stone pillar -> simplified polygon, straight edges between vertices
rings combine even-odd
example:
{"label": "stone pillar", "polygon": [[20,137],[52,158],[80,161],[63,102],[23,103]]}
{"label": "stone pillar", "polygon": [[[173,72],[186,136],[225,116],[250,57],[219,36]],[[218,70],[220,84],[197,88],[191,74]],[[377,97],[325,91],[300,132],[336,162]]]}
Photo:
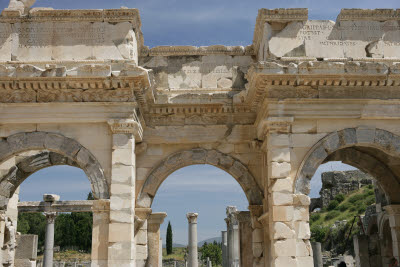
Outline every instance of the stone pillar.
{"label": "stone pillar", "polygon": [[393,255],[400,263],[400,205],[388,205],[384,207],[387,212],[388,212],[389,218],[389,222],[391,230],[393,249]]}
{"label": "stone pillar", "polygon": [[94,200],[92,208],[93,217],[92,240],[91,263],[91,267],[107,267],[108,253],[108,244],[109,224],[109,220],[110,204],[109,200],[105,200]]}
{"label": "stone pillar", "polygon": [[162,239],[160,236],[159,243],[159,261],[158,261],[160,265],[158,266],[162,267],[163,265],[162,261],[163,259],[163,250]]}
{"label": "stone pillar", "polygon": [[237,212],[237,217],[239,224],[239,244],[240,258],[240,266],[253,266],[252,237],[253,230],[251,226],[251,219],[250,212],[248,211],[241,211]]}
{"label": "stone pillar", "polygon": [[269,240],[269,231],[264,231],[264,227],[268,229],[268,216],[264,216],[264,220],[262,219],[263,211],[263,205],[250,205],[249,207],[252,232],[252,245],[253,265],[254,267],[265,266],[266,257],[263,255],[270,255],[269,251],[266,250],[265,246],[266,242],[264,240]]}
{"label": "stone pillar", "polygon": [[222,257],[222,267],[228,267],[228,263],[227,246],[227,231],[221,231],[222,239],[221,243]]}
{"label": "stone pillar", "polygon": [[53,267],[53,261],[54,241],[54,226],[55,220],[57,213],[55,212],[47,212],[45,213],[44,213],[46,217],[46,227],[45,240],[44,253],[43,266],[46,267]]}
{"label": "stone pillar", "polygon": [[136,256],[136,267],[144,267],[146,264],[148,256],[148,218],[152,212],[151,208],[135,208],[135,234]]}
{"label": "stone pillar", "polygon": [[[43,267],[53,267],[53,262],[54,240],[54,227],[55,221],[57,214],[56,212],[47,211],[43,213],[46,217],[46,228],[45,239],[44,252]],[[45,210],[50,210],[51,205],[55,202],[59,201],[60,197],[58,195],[50,194],[46,194],[42,196],[45,203]]]}
{"label": "stone pillar", "polygon": [[317,242],[311,242],[313,253],[314,267],[323,267],[323,261],[322,254],[321,243]]}
{"label": "stone pillar", "polygon": [[188,213],[187,216],[188,221],[189,225],[188,238],[188,267],[198,267],[198,257],[197,236],[197,220],[198,214],[196,213]]}
{"label": "stone pillar", "polygon": [[[148,231],[147,235],[148,243],[148,257],[146,266],[149,267],[162,267],[162,256],[160,261],[160,245],[162,246],[160,239],[160,226],[163,222],[165,218],[168,215],[165,213],[152,213],[149,218],[148,221]],[[161,253],[162,255],[162,250],[161,249]]]}
{"label": "stone pillar", "polygon": [[239,255],[239,245],[240,247],[239,240],[239,223],[237,219],[237,208],[232,206],[228,206],[226,209],[227,219],[226,217],[227,227],[228,247],[228,251],[229,267],[238,267],[240,262]]}
{"label": "stone pillar", "polygon": [[[364,235],[355,235],[353,238],[354,249],[355,255],[356,267],[370,267],[369,254],[369,247],[368,236]],[[315,258],[315,252],[313,249],[314,255]],[[318,266],[314,264],[315,267],[317,267]],[[314,245],[313,248],[314,250]]]}
{"label": "stone pillar", "polygon": [[294,117],[267,117],[259,126],[257,130],[258,138],[265,139],[261,149],[266,152],[263,156],[265,161],[264,165],[265,175],[264,193],[268,207],[265,214],[268,218],[269,222],[264,224],[270,228],[266,230],[270,233],[269,240],[270,254],[267,266],[281,267],[292,266],[313,266],[312,248],[310,243],[309,215],[308,211],[310,203],[309,197],[305,195],[293,195],[293,184],[296,173],[296,168],[300,165],[296,161],[292,162],[292,148],[291,125],[294,120]]}
{"label": "stone pillar", "polygon": [[135,246],[134,228],[135,208],[135,179],[136,175],[135,162],[135,141],[141,141],[142,133],[141,125],[135,119],[123,119],[119,120],[110,120],[109,123],[112,133],[112,158],[110,200],[110,214],[108,254],[108,266],[135,266],[136,253]]}

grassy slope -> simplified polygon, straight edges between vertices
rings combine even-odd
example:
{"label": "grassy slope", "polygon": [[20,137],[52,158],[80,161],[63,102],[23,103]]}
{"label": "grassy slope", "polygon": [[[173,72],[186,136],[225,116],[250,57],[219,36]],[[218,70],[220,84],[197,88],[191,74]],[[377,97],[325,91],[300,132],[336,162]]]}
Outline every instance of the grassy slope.
{"label": "grassy slope", "polygon": [[163,248],[163,259],[173,259],[182,261],[184,260],[185,250],[187,248],[181,247],[175,247],[177,248],[173,248],[173,254],[167,255],[166,250],[167,249]]}
{"label": "grassy slope", "polygon": [[337,221],[347,220],[348,222],[353,220],[354,216],[361,215],[365,213],[365,209],[370,205],[375,203],[375,199],[374,192],[372,185],[368,185],[370,186],[365,186],[354,192],[346,196],[344,196],[344,200],[338,204],[335,208],[332,208],[336,205],[332,205],[331,210],[325,209],[318,212],[312,213],[310,219],[311,225],[331,226]]}

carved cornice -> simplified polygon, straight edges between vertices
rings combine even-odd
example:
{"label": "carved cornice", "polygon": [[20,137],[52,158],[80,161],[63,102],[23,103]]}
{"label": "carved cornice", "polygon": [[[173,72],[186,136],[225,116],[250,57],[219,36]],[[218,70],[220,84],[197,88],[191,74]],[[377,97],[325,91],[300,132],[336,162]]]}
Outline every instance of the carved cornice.
{"label": "carved cornice", "polygon": [[148,218],[148,224],[154,224],[159,225],[163,223],[165,218],[167,217],[167,213],[163,212],[159,212],[157,213],[152,213]]}
{"label": "carved cornice", "polygon": [[143,129],[141,124],[138,119],[139,118],[134,118],[130,119],[117,119],[109,120],[108,123],[110,126],[112,133],[117,134],[134,134],[136,143],[137,142],[141,142],[143,138]]}
{"label": "carved cornice", "polygon": [[254,66],[249,70],[248,77],[251,89],[248,93],[246,103],[255,111],[266,98],[276,99],[297,98],[347,98],[352,99],[356,98],[373,99],[398,99],[400,95],[400,90],[384,90],[376,91],[372,94],[367,90],[373,90],[383,87],[398,88],[400,85],[400,63],[394,63],[390,64],[379,62],[323,62],[318,61],[316,62],[302,62],[298,64],[292,62],[288,64],[280,64],[276,62],[263,62]]}
{"label": "carved cornice", "polygon": [[233,55],[253,55],[254,51],[252,46],[242,47],[244,46],[232,46],[215,45],[211,46],[203,46],[199,47],[193,46],[160,46],[149,49],[148,47],[144,47],[141,51],[140,56],[173,56],[196,55],[212,55],[216,54]]}
{"label": "carved cornice", "polygon": [[396,9],[342,9],[339,15],[338,16],[338,20],[345,21],[359,21],[363,20],[374,21],[383,21],[396,20],[400,20],[400,9],[394,10]]}

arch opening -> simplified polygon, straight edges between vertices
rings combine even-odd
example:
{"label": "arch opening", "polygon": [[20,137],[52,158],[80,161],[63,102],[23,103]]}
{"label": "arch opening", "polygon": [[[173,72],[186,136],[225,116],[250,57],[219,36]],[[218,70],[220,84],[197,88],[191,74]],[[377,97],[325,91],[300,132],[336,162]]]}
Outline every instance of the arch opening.
{"label": "arch opening", "polygon": [[67,165],[80,168],[84,171],[90,182],[93,194],[96,199],[109,199],[109,192],[108,185],[102,167],[92,153],[75,140],[56,133],[40,132],[24,132],[12,135],[6,138],[0,139],[0,189],[1,187],[0,198],[1,201],[0,208],[5,209],[10,198],[21,183],[32,174],[46,167],[61,165]]}
{"label": "arch opening", "polygon": [[243,190],[250,205],[262,205],[263,193],[253,176],[244,164],[237,159],[233,157],[216,150],[196,149],[180,151],[170,155],[153,169],[145,181],[137,200],[137,206],[143,208],[150,208],[157,191],[165,179],[173,172],[186,166],[208,164],[219,168],[230,174],[239,184]]}

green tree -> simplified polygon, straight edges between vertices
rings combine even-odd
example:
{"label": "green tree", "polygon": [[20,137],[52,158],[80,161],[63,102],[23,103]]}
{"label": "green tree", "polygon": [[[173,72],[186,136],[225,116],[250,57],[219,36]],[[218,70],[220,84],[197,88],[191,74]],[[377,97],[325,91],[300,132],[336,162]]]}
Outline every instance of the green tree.
{"label": "green tree", "polygon": [[205,242],[201,248],[200,249],[201,255],[201,259],[205,261],[208,257],[212,262],[213,263],[212,265],[214,266],[223,264],[222,263],[222,253],[221,244],[216,242],[210,243]]}
{"label": "green tree", "polygon": [[172,227],[170,221],[169,221],[167,229],[166,238],[166,245],[167,255],[169,255],[173,253],[173,238]]}

